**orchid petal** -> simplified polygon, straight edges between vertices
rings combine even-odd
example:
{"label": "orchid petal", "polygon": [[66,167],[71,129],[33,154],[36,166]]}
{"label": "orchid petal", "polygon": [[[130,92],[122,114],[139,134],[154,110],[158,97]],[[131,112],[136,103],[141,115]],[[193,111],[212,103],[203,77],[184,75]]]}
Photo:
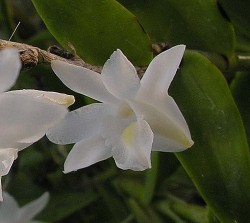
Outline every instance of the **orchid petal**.
{"label": "orchid petal", "polygon": [[182,144],[175,140],[170,139],[172,138],[166,138],[168,137],[164,136],[158,134],[154,134],[154,139],[152,147],[152,151],[167,152],[180,152],[188,148],[186,147],[184,147],[183,144]]}
{"label": "orchid petal", "polygon": [[2,176],[7,175],[14,161],[17,157],[17,154],[18,150],[13,148],[8,148],[4,149],[0,149],[0,176]]}
{"label": "orchid petal", "polygon": [[75,171],[79,169],[87,167],[93,164],[111,157],[111,149],[105,146],[105,140],[100,136],[96,136],[96,137],[89,139],[84,139],[75,144],[74,146],[68,155],[65,162],[64,167],[64,173],[69,173],[67,172]]}
{"label": "orchid petal", "polygon": [[[186,145],[185,143],[177,142],[172,141],[171,138],[167,139],[168,142],[166,142],[169,147],[163,147],[159,150],[157,151],[164,151],[168,152],[172,151],[170,145],[176,145],[176,150],[174,150],[175,152],[184,150],[184,149],[188,148],[193,145],[193,143],[189,129],[185,119],[182,114],[177,105],[171,96],[170,96],[165,93],[166,94],[159,95],[152,103],[155,109],[159,110],[162,114],[163,112],[166,119],[171,119],[171,122],[177,127],[175,128],[180,130],[177,130],[183,133],[183,134],[186,138]],[[157,125],[161,125],[161,121],[159,118]],[[183,145],[181,150],[180,144],[181,145]]]}
{"label": "orchid petal", "polygon": [[8,48],[10,49],[5,49],[0,51],[0,79],[1,77],[0,86],[0,92],[3,92],[7,90],[12,87],[15,83],[18,76],[21,68],[21,64],[19,56],[18,50],[13,48]]}
{"label": "orchid petal", "polygon": [[40,100],[29,97],[23,95],[15,94],[2,93],[0,96],[0,133],[1,131],[0,139],[0,143],[1,147],[6,148],[18,148],[18,142],[25,142],[25,139],[30,139],[33,137],[37,140],[36,136],[40,135],[40,136],[44,135],[46,131],[54,125],[66,115],[67,109],[62,106],[57,105],[52,103],[48,103],[43,100]]}
{"label": "orchid petal", "polygon": [[155,105],[154,107],[160,110],[173,121],[178,128],[181,129],[184,134],[187,137],[191,144],[193,144],[193,142],[191,139],[191,135],[187,124],[185,119],[176,103],[171,96],[166,95],[168,94],[164,94],[160,96],[159,95],[158,100],[155,100],[153,104]]}
{"label": "orchid petal", "polygon": [[122,133],[121,143],[112,150],[115,161],[118,167],[122,169],[130,169],[138,171],[141,171],[151,167],[150,157],[153,140],[153,133],[150,127],[146,121],[142,120],[137,120],[139,121],[131,123]]}
{"label": "orchid petal", "polygon": [[[44,132],[38,132],[37,134],[29,136],[25,138],[18,141],[18,145],[19,143],[21,147],[18,146],[19,152],[21,148],[26,148],[27,146],[25,145],[31,145],[33,143],[37,141],[42,138],[45,134]],[[26,146],[25,147],[21,146],[24,145]]]}
{"label": "orchid petal", "polygon": [[112,109],[112,105],[109,105],[101,103],[95,103],[80,108],[68,113],[63,120],[56,125],[47,132],[47,136],[49,140],[57,144],[66,144],[75,143],[83,139],[89,138],[98,133],[102,122],[105,118],[107,114],[109,114]]}
{"label": "orchid petal", "polygon": [[41,131],[43,132],[40,132],[31,136],[29,136],[16,142],[15,147],[19,149],[17,150],[20,151],[28,147],[34,143],[35,142],[39,140],[43,137],[44,137],[45,133],[46,132]]}
{"label": "orchid petal", "polygon": [[[138,101],[135,103],[131,103],[136,113],[142,113],[144,118],[149,124],[154,134],[166,139],[166,144],[163,144],[168,146],[167,142],[172,142],[168,145],[179,145],[176,147],[176,152],[188,148],[193,144],[187,124],[181,113],[179,112],[178,108],[173,100],[170,96],[166,96],[165,104],[168,110],[162,110],[160,104],[159,107]],[[173,148],[160,148],[156,150],[160,151],[173,151]],[[154,139],[154,144],[156,144],[156,139]],[[162,143],[159,144],[162,145]]]}
{"label": "orchid petal", "polygon": [[27,204],[21,208],[19,209],[18,214],[20,221],[20,223],[22,222],[23,223],[29,222],[32,218],[44,209],[48,202],[49,198],[49,193],[45,192],[47,193],[45,193],[35,200]]}
{"label": "orchid petal", "polygon": [[8,148],[4,149],[0,149],[0,201],[3,201],[2,193],[1,178],[2,176],[7,175],[14,161],[17,157],[17,152],[19,151],[16,149],[10,148],[6,149]]}
{"label": "orchid petal", "polygon": [[13,197],[7,193],[5,192],[3,192],[3,194],[4,202],[1,202],[0,205],[0,217],[1,215],[0,222],[3,223],[14,223],[18,222],[18,218],[17,213],[19,208],[17,203]]}
{"label": "orchid petal", "polygon": [[108,90],[110,92],[115,96],[119,98],[120,99],[125,99],[134,97],[140,86],[140,80],[138,76],[135,68],[132,64],[120,50],[119,49],[113,53],[110,58],[104,65],[101,75],[104,84]]}
{"label": "orchid petal", "polygon": [[54,103],[60,105],[65,106],[66,108],[73,104],[75,101],[74,96],[61,93],[44,91],[34,90],[17,90],[13,91],[9,91],[5,93],[12,94],[20,94],[33,97],[33,98],[42,99],[48,102]]}
{"label": "orchid petal", "polygon": [[[131,112],[125,110],[130,109],[127,105],[128,104],[124,104],[124,105],[117,108],[116,109],[114,108],[106,115],[101,124],[100,132],[101,136],[105,139],[105,145],[110,147],[112,148],[120,139],[120,137],[124,129],[132,122],[136,121],[136,119],[135,115],[129,113]],[[124,115],[124,114],[128,113],[129,115],[128,116]]]}
{"label": "orchid petal", "polygon": [[38,213],[44,208],[48,201],[49,196],[48,193],[45,193],[40,197],[24,206],[24,207],[20,208],[15,200],[12,196],[5,192],[3,193],[4,201],[5,202],[0,203],[0,222],[3,223],[26,223],[31,222],[30,220]]}
{"label": "orchid petal", "polygon": [[137,94],[137,98],[144,101],[154,101],[155,98],[163,93],[167,93],[169,86],[173,79],[175,75],[180,63],[185,49],[185,45],[178,45],[158,55],[152,60],[147,69],[141,80],[141,86]]}
{"label": "orchid petal", "polygon": [[86,68],[66,63],[61,61],[55,60],[51,62],[51,66],[53,70],[55,73],[64,84],[72,90],[76,92],[90,97],[96,100],[101,102],[112,103],[116,103],[117,99],[111,94],[108,91],[105,87],[102,81],[101,76],[101,75],[93,71]]}
{"label": "orchid petal", "polygon": [[[2,186],[2,181],[1,183],[2,177],[0,174],[0,202],[4,201],[3,200]],[[1,202],[0,204],[0,212],[1,210]]]}

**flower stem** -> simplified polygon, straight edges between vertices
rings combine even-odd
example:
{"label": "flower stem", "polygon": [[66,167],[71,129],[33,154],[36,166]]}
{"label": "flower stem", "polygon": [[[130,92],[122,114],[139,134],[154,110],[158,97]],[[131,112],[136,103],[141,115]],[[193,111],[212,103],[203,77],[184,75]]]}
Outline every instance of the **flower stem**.
{"label": "flower stem", "polygon": [[[32,68],[41,63],[48,64],[53,60],[60,60],[69,63],[84,67],[91,70],[101,73],[102,67],[100,66],[94,66],[86,63],[80,58],[76,55],[72,58],[68,59],[61,56],[56,55],[52,53],[33,46],[27,44],[9,41],[4,40],[0,39],[0,50],[6,48],[11,47],[15,47],[19,49],[20,53],[21,60],[23,64],[23,68]],[[205,56],[220,69],[223,73],[231,73],[237,71],[243,71],[250,70],[250,54],[236,54],[229,59],[222,55],[214,53],[209,52],[197,51]],[[140,77],[142,76],[146,69],[146,67],[135,67]]]}

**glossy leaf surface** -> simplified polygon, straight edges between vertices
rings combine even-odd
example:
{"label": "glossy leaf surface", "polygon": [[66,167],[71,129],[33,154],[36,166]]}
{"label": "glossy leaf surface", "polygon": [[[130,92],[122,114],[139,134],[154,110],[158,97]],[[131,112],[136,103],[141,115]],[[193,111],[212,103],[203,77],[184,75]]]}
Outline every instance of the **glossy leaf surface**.
{"label": "glossy leaf surface", "polygon": [[250,142],[250,88],[249,90],[250,84],[250,76],[249,72],[245,72],[247,73],[238,73],[235,78],[231,85],[231,87],[232,93],[235,99],[236,103],[237,104],[243,120],[247,135],[248,141],[249,144]]}
{"label": "glossy leaf surface", "polygon": [[219,0],[218,2],[221,4],[226,13],[230,19],[234,24],[238,28],[244,33],[250,36],[250,25],[249,27],[250,19],[250,1],[248,0],[239,0],[241,1],[235,0]]}
{"label": "glossy leaf surface", "polygon": [[183,113],[189,125],[194,142],[194,146],[184,152],[176,154],[178,158],[205,200],[212,210],[222,222],[247,222],[250,217],[249,207],[250,195],[250,163],[248,146],[242,121],[239,113],[232,98],[230,91],[224,78],[218,69],[204,57],[197,53],[191,52],[186,52],[181,68],[176,75],[170,94],[172,94]]}
{"label": "glossy leaf surface", "polygon": [[48,0],[33,0],[33,3],[46,25],[50,31],[63,47],[70,49],[73,46],[79,56],[87,62],[98,64],[103,64],[109,57],[113,51],[119,48],[125,53],[132,62],[138,65],[144,65],[148,64],[152,57],[150,42],[148,37],[138,22],[135,16],[117,2],[114,0],[102,0],[104,1],[94,0],[90,1],[74,0],[69,1],[65,0],[56,0],[52,1]]}
{"label": "glossy leaf surface", "polygon": [[119,0],[122,4],[134,13],[138,18],[140,22],[153,41],[159,42],[163,41],[172,45],[181,44],[186,44],[188,48],[197,49],[207,51],[212,51],[227,55],[231,55],[234,49],[234,33],[232,25],[222,16],[218,8],[215,0],[208,0],[204,1],[198,0],[161,0],[157,1],[151,0]]}

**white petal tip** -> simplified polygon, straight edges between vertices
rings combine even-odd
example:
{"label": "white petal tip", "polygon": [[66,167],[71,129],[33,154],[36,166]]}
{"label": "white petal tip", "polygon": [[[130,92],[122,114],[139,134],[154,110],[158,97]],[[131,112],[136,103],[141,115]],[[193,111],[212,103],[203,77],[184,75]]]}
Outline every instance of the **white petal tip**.
{"label": "white petal tip", "polygon": [[189,144],[187,148],[189,148],[193,146],[194,142],[192,139],[189,139]]}
{"label": "white petal tip", "polygon": [[70,160],[66,159],[64,166],[63,174],[64,173],[65,174],[69,174],[67,173],[78,171],[76,170],[79,170],[74,168],[73,170],[72,165],[73,164],[68,164],[70,163],[66,162]]}
{"label": "white petal tip", "polygon": [[42,99],[51,103],[51,102],[55,104],[61,105],[67,108],[75,102],[75,100],[74,96],[56,92],[44,91],[37,90],[31,89],[23,89],[25,90],[20,90],[10,91],[6,92],[9,94],[13,94],[29,96],[36,99]]}
{"label": "white petal tip", "polygon": [[61,105],[67,108],[68,107],[73,104],[74,104],[75,100],[74,96],[60,93],[54,92],[47,92],[47,93],[43,95],[43,97],[51,102],[55,103],[56,104]]}
{"label": "white petal tip", "polygon": [[74,96],[70,95],[65,95],[62,105],[64,105],[66,108],[70,106],[75,103],[75,99]]}
{"label": "white petal tip", "polygon": [[77,171],[79,169],[73,170],[68,168],[64,168],[63,172],[64,174],[68,174],[68,173]]}
{"label": "white petal tip", "polygon": [[119,49],[115,50],[112,54],[111,57],[114,55],[119,54],[117,55],[122,54],[123,54],[121,50]]}
{"label": "white petal tip", "polygon": [[184,52],[186,48],[186,46],[187,45],[182,44],[178,45],[171,48],[176,50],[177,49]]}
{"label": "white petal tip", "polygon": [[194,143],[195,142],[191,139],[190,135],[188,136],[187,136],[181,140],[181,142],[184,148],[187,149],[191,147]]}
{"label": "white petal tip", "polygon": [[127,58],[120,49],[115,50],[111,55],[109,60],[108,58],[108,61],[119,60],[121,60],[121,58],[125,58],[125,60],[129,60]]}
{"label": "white petal tip", "polygon": [[0,88],[0,92],[2,92],[6,91],[12,87],[15,83],[17,78],[18,78],[19,72],[21,68],[21,63],[19,55],[18,50],[14,48],[7,48],[0,51],[0,69],[1,77]]}
{"label": "white petal tip", "polygon": [[65,174],[69,173],[70,171],[64,169],[63,172]]}
{"label": "white petal tip", "polygon": [[181,145],[182,148],[177,150],[176,152],[181,152],[186,150],[192,147],[194,143],[194,142],[191,138],[187,138],[185,142],[182,142],[182,147]]}
{"label": "white petal tip", "polygon": [[178,54],[178,58],[182,58],[183,55],[185,51],[186,47],[185,45],[177,45],[165,51],[158,55],[160,56],[165,54],[167,55],[171,53],[172,55],[173,58],[175,54],[177,56]]}

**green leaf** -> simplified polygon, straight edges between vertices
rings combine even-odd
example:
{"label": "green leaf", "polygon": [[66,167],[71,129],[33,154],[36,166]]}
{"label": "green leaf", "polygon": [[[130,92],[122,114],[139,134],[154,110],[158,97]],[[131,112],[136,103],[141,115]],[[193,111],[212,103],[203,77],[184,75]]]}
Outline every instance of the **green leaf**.
{"label": "green leaf", "polygon": [[[28,176],[26,172],[18,171],[18,173],[11,179],[10,184],[9,184],[7,189],[10,194],[15,197],[15,198],[21,206],[35,199],[41,195],[43,192],[44,194],[44,190],[45,189],[41,188],[41,185],[37,185],[35,181],[29,176]],[[4,176],[4,178],[9,177],[11,177],[10,173],[6,176]],[[12,172],[13,170],[13,166],[11,170]],[[19,188],[23,188],[22,190]]]}
{"label": "green leaf", "polygon": [[61,220],[88,205],[93,202],[98,198],[97,194],[93,192],[87,191],[88,192],[80,193],[66,193],[60,194],[54,195],[56,194],[51,194],[50,198],[49,203],[41,214],[39,214],[38,219],[40,219],[47,222],[55,222]]}
{"label": "green leaf", "polygon": [[220,222],[216,216],[214,214],[210,208],[208,208],[207,213],[208,222],[211,223],[220,223]]}
{"label": "green leaf", "polygon": [[249,146],[250,144],[250,93],[249,89],[250,83],[250,73],[248,72],[244,73],[237,73],[237,74],[232,83],[231,86],[232,93],[235,99],[236,103],[237,104],[243,120],[247,135]]}
{"label": "green leaf", "polygon": [[168,195],[170,196],[167,196],[166,200],[161,201],[156,204],[158,210],[162,212],[164,214],[168,216],[173,218],[173,220],[177,220],[180,222],[184,222],[177,218],[178,217],[190,223],[208,223],[207,215],[207,211],[206,208],[196,205],[187,203],[182,200],[181,200],[176,197],[172,196]]}
{"label": "green leaf", "polygon": [[240,115],[234,102],[230,91],[224,78],[218,69],[209,61],[204,57],[197,53],[191,52],[186,52],[182,66],[175,78],[170,91],[184,115],[188,123],[195,144],[189,149],[176,155],[191,178],[204,199],[213,211],[222,222],[248,222],[250,218],[249,206],[250,198],[250,164],[249,151],[245,132]]}
{"label": "green leaf", "polygon": [[181,218],[181,217],[172,210],[170,206],[169,202],[160,202],[162,203],[158,203],[157,202],[156,207],[161,214],[167,217],[168,217],[168,218],[167,222],[170,223],[177,223],[175,222],[182,223],[188,223],[182,219]]}
{"label": "green leaf", "polygon": [[114,0],[93,0],[89,1],[75,0],[56,0],[52,1],[48,0],[34,0],[32,1],[43,20],[50,31],[54,36],[64,47],[69,49],[69,45],[73,45],[78,55],[83,58],[86,62],[98,64],[103,64],[109,57],[113,51],[119,48],[123,51],[134,64],[141,65],[147,65],[152,58],[151,45],[148,37],[138,22],[134,15]]}
{"label": "green leaf", "polygon": [[100,195],[105,203],[105,206],[109,209],[112,216],[111,218],[114,219],[115,222],[122,222],[122,220],[126,218],[128,214],[125,206],[118,195],[115,192],[114,188],[110,187],[110,185],[106,184],[104,185],[97,185],[97,189]]}
{"label": "green leaf", "polygon": [[152,163],[152,168],[147,170],[145,176],[145,181],[143,191],[142,202],[146,205],[150,204],[154,196],[155,192],[161,187],[163,182],[167,178],[176,170],[179,165],[179,162],[173,154],[169,153],[154,152],[151,157]]}
{"label": "green leaf", "polygon": [[160,217],[152,208],[148,207],[143,207],[138,204],[135,199],[130,198],[129,200],[128,198],[128,203],[133,214],[136,220],[136,222],[141,223],[153,223],[151,222],[158,223],[163,223],[162,219]]}
{"label": "green leaf", "polygon": [[249,36],[248,36],[245,34],[237,30],[236,31],[236,52],[250,52],[250,40]]}
{"label": "green leaf", "polygon": [[222,6],[226,13],[229,17],[233,24],[242,32],[250,36],[250,25],[249,27],[250,19],[250,1],[248,0],[239,0],[241,1],[235,0],[218,0],[218,1]]}
{"label": "green leaf", "polygon": [[[137,174],[136,172],[136,174],[131,176],[127,174],[122,175],[122,174],[114,180],[114,184],[117,189],[117,190],[122,196],[126,195],[130,197],[132,197],[139,201],[143,201],[144,196],[143,191],[144,193],[144,187],[143,182],[141,178],[141,174]],[[128,172],[130,172],[129,170]]]}
{"label": "green leaf", "polygon": [[188,48],[208,51],[212,51],[230,56],[234,50],[234,41],[235,37],[232,25],[222,16],[218,8],[215,0],[208,0],[204,1],[198,0],[160,0],[156,1],[152,0],[117,0],[121,3],[135,14],[142,25],[153,41],[157,42],[162,41],[166,42],[172,45],[181,44],[186,44]]}
{"label": "green leaf", "polygon": [[146,171],[145,181],[145,185],[143,189],[143,192],[142,201],[145,205],[149,205],[153,198],[156,187],[158,176],[159,155],[157,152],[152,154],[151,159],[152,164],[152,168]]}

